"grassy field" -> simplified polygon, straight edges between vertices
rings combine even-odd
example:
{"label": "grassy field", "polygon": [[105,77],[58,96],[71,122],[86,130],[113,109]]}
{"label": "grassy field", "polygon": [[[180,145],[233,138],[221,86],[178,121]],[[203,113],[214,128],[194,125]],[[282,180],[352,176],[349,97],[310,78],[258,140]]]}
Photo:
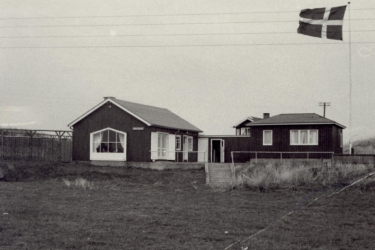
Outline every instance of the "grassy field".
{"label": "grassy field", "polygon": [[[263,192],[241,188],[230,191],[215,190],[205,185],[205,170],[186,170],[160,171],[126,168],[107,168],[106,172],[101,168],[81,164],[11,163],[0,163],[7,180],[0,182],[0,249],[206,249],[224,249],[235,242],[242,241],[228,249],[328,249],[374,249],[375,241],[375,193],[373,188],[357,185],[329,198],[323,197],[307,207],[312,200],[324,194],[330,194],[341,186],[303,187],[296,189],[279,189]],[[268,228],[253,238],[247,238],[263,228]],[[290,211],[295,211],[279,222],[274,224]]]}

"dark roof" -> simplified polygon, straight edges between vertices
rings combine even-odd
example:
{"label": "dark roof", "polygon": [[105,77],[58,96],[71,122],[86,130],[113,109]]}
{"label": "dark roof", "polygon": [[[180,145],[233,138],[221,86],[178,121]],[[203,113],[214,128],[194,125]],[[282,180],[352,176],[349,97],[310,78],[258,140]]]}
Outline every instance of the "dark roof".
{"label": "dark roof", "polygon": [[329,124],[336,125],[342,128],[346,127],[334,121],[316,114],[314,113],[297,113],[295,114],[281,114],[268,118],[260,120],[247,124],[249,126],[273,125],[312,125],[310,124],[318,125]]}
{"label": "dark roof", "polygon": [[201,130],[172,112],[167,109],[141,104],[126,101],[114,98],[115,97],[109,97],[77,119],[67,126],[72,126],[84,118],[109,101],[115,104],[122,109],[131,115],[145,123],[146,125],[151,126],[191,131],[198,132],[202,132]]}

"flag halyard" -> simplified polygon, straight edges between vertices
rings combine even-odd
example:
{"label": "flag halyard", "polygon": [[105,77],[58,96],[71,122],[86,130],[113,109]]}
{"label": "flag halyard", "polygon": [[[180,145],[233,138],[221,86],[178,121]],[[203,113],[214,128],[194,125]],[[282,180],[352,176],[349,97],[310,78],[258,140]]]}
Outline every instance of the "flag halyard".
{"label": "flag halyard", "polygon": [[346,6],[338,6],[340,7],[327,8],[305,9],[300,12],[300,17],[299,26],[297,32],[300,34],[316,37],[338,40],[343,40],[342,34],[343,20],[346,8]]}

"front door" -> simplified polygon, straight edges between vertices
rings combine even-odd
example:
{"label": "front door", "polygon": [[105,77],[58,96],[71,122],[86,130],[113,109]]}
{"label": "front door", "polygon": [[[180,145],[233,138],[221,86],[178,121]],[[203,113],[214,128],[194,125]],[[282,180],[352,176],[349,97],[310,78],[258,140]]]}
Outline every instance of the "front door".
{"label": "front door", "polygon": [[211,142],[211,162],[224,162],[225,145],[225,141],[222,139],[212,139]]}
{"label": "front door", "polygon": [[188,136],[185,136],[184,134],[183,139],[183,161],[188,161]]}

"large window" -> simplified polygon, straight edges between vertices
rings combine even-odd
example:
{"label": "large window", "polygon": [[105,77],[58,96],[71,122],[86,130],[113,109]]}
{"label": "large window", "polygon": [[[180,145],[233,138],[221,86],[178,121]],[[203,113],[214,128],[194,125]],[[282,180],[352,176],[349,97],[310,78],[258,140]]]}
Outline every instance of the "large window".
{"label": "large window", "polygon": [[272,134],[272,130],[263,130],[263,145],[272,145],[273,141]]}
{"label": "large window", "polygon": [[290,133],[290,145],[318,145],[318,130],[291,130]]}
{"label": "large window", "polygon": [[90,138],[90,160],[126,160],[126,133],[109,128],[107,128],[102,130],[91,133]]}

